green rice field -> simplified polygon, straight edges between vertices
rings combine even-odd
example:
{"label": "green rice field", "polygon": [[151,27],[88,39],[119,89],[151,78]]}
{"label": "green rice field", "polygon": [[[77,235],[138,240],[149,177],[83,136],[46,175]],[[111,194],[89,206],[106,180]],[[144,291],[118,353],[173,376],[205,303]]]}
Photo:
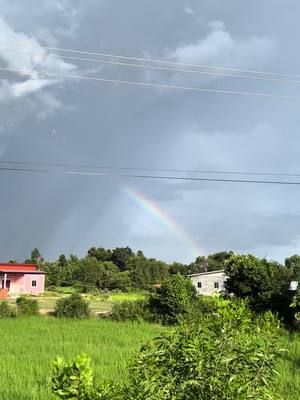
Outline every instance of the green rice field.
{"label": "green rice field", "polygon": [[[158,325],[144,323],[118,322],[102,319],[94,319],[78,321],[74,320],[61,320],[50,317],[31,317],[33,318],[0,319],[1,350],[0,357],[0,398],[4,400],[49,400],[53,398],[49,391],[51,375],[51,362],[59,354],[69,360],[83,351],[91,356],[92,362],[97,382],[107,379],[118,381],[126,380],[126,366],[141,344],[161,334],[166,329]],[[281,346],[289,351],[284,353],[278,361],[277,368],[279,374],[276,380],[276,390],[280,399],[289,400],[296,400],[300,398],[300,334],[285,334],[281,339]]]}
{"label": "green rice field", "polygon": [[99,381],[105,379],[126,380],[126,367],[127,363],[141,344],[157,336],[164,330],[161,326],[144,323],[123,323],[106,320],[96,319],[78,321],[66,320],[59,320],[52,317],[32,317],[34,318],[0,319],[1,350],[0,355],[0,398],[4,400],[45,400],[53,398],[49,392],[51,373],[51,362],[58,354],[70,359],[84,351],[91,356],[96,378]]}
{"label": "green rice field", "polygon": [[[82,295],[89,303],[92,313],[102,313],[111,311],[113,304],[118,302],[127,301],[132,301],[142,299],[146,296],[143,292],[121,293],[115,293],[111,292],[104,295],[95,296],[95,295],[84,294]],[[66,297],[75,292],[74,288],[58,288],[54,291],[45,291],[44,295],[38,296],[32,296],[38,300],[41,314],[45,315],[54,311],[57,300],[63,297]],[[9,304],[15,304],[16,297],[14,298],[8,298]]]}

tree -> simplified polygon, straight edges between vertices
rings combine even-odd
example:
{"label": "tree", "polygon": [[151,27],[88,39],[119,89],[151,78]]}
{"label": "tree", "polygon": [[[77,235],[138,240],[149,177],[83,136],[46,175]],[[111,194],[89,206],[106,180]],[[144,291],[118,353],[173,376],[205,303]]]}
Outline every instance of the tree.
{"label": "tree", "polygon": [[299,280],[300,282],[300,255],[294,255],[290,257],[285,259],[285,266],[291,271],[292,279]]}
{"label": "tree", "polygon": [[193,274],[205,272],[208,270],[208,262],[206,257],[204,256],[198,256],[195,261],[191,263],[188,267],[188,274]]}
{"label": "tree", "polygon": [[188,266],[178,262],[173,262],[169,267],[169,273],[172,275],[180,274],[183,275],[187,275],[188,271]]}
{"label": "tree", "polygon": [[86,257],[78,262],[75,270],[74,271],[73,278],[77,283],[79,289],[85,292],[89,291],[96,288],[98,289],[105,288],[111,288],[115,287],[116,276],[119,271],[116,265],[111,262],[100,262],[95,259],[91,257]]}
{"label": "tree", "polygon": [[88,256],[96,258],[99,261],[111,261],[112,255],[112,253],[110,249],[106,250],[106,249],[102,247],[96,248],[97,247],[93,247],[89,249],[87,253]]}
{"label": "tree", "polygon": [[291,295],[289,288],[291,277],[288,269],[273,261],[261,260],[251,255],[232,255],[225,265],[225,272],[228,276],[225,285],[227,294],[233,293],[236,297],[243,298],[247,298],[251,307],[257,311],[270,310],[277,312],[289,322],[292,314],[289,305],[291,302]]}
{"label": "tree", "polygon": [[38,249],[36,248],[34,248],[31,253],[31,257],[25,261],[25,263],[30,264],[30,263],[35,264],[36,264],[40,267],[43,262],[44,262],[44,258],[41,255]]}
{"label": "tree", "polygon": [[178,274],[171,277],[164,282],[149,298],[149,304],[150,310],[153,314],[158,316],[158,319],[167,324],[172,324],[178,322],[180,318],[186,315],[190,312],[191,307],[196,300],[197,297],[195,288],[190,279]]}
{"label": "tree", "polygon": [[135,287],[144,288],[148,288],[154,284],[163,282],[168,276],[168,268],[167,264],[161,261],[154,259],[149,259],[142,255],[138,256],[134,256],[128,259],[126,263],[126,269],[130,270],[130,275],[132,283]]}
{"label": "tree", "polygon": [[61,268],[63,268],[67,266],[68,264],[67,258],[66,258],[64,254],[61,254],[58,259],[58,263]]}
{"label": "tree", "polygon": [[222,252],[215,253],[211,255],[210,254],[207,258],[207,264],[208,262],[207,270],[209,271],[213,271],[222,270],[226,267],[225,266],[226,261],[230,259],[230,258],[234,253],[231,251],[228,252],[224,251]]}
{"label": "tree", "polygon": [[122,271],[126,270],[126,262],[129,258],[134,256],[135,255],[131,248],[127,246],[128,247],[120,248],[116,248],[112,251],[112,255],[111,259],[115,265],[117,265],[120,270]]}

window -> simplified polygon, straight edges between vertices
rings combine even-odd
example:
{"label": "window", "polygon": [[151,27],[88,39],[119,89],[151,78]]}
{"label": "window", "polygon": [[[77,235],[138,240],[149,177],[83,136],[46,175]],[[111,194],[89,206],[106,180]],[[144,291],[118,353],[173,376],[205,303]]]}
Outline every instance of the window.
{"label": "window", "polygon": [[219,282],[214,282],[214,287],[215,289],[219,289]]}
{"label": "window", "polygon": [[197,282],[197,286],[198,288],[202,288],[202,282]]}
{"label": "window", "polygon": [[37,281],[36,280],[32,280],[32,287],[36,287],[37,285]]}

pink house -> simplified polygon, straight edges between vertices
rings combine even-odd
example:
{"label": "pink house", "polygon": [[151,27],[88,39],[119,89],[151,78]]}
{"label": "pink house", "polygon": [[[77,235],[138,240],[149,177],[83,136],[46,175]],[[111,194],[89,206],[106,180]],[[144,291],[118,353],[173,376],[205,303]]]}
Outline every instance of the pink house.
{"label": "pink house", "polygon": [[44,292],[45,280],[45,273],[41,271],[37,271],[37,265],[33,264],[4,264],[0,263],[0,291],[7,292],[13,294],[40,294]]}

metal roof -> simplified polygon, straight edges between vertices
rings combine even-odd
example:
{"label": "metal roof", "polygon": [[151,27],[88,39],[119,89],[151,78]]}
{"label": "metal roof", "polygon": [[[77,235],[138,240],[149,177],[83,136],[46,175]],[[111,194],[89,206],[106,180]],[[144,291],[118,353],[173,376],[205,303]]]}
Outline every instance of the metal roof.
{"label": "metal roof", "polygon": [[198,273],[193,274],[189,274],[188,277],[199,276],[207,275],[212,274],[220,273],[224,273],[224,270],[217,270],[213,271],[210,271]]}
{"label": "metal roof", "polygon": [[0,269],[0,273],[4,273],[15,274],[15,273],[20,274],[45,274],[45,272],[43,271],[32,271],[28,270],[30,271],[18,270],[4,270]]}

